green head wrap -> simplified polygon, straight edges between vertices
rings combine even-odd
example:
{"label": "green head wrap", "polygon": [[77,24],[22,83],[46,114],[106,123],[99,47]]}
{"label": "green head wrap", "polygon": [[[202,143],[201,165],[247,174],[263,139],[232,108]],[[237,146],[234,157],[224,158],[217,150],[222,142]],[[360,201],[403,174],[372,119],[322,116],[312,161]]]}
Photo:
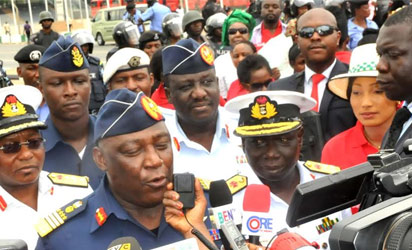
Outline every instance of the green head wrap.
{"label": "green head wrap", "polygon": [[244,11],[239,9],[235,9],[225,20],[222,27],[222,35],[223,33],[222,40],[222,45],[224,46],[229,46],[228,31],[229,28],[233,23],[240,22],[244,24],[248,27],[249,34],[251,34],[256,24],[255,19],[248,13]]}

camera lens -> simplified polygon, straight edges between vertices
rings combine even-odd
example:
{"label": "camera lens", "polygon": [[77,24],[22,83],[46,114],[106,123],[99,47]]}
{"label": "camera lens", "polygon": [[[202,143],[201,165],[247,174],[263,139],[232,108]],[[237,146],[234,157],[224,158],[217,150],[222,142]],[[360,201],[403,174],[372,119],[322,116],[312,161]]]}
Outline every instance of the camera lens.
{"label": "camera lens", "polygon": [[412,212],[406,212],[399,215],[392,223],[384,240],[383,249],[388,250],[408,250],[412,249]]}

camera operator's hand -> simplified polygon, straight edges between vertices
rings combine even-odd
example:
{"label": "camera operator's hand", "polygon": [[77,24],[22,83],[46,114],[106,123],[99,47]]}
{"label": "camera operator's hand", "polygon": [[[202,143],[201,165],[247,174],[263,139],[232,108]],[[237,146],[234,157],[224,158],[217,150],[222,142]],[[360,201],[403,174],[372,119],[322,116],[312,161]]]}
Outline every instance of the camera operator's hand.
{"label": "camera operator's hand", "polygon": [[[169,183],[167,186],[167,190],[164,194],[163,203],[165,207],[165,216],[166,222],[181,233],[186,238],[190,238],[195,236],[191,233],[192,227],[186,220],[182,209],[183,205],[179,200],[179,194],[173,190],[173,183]],[[207,201],[204,195],[202,188],[198,179],[195,179],[195,199],[194,208],[186,210],[186,214],[187,220],[211,242],[214,242],[210,237],[206,226],[203,221],[207,204]]]}
{"label": "camera operator's hand", "polygon": [[248,248],[251,250],[262,250],[265,248],[259,245],[256,245],[251,243],[247,243]]}

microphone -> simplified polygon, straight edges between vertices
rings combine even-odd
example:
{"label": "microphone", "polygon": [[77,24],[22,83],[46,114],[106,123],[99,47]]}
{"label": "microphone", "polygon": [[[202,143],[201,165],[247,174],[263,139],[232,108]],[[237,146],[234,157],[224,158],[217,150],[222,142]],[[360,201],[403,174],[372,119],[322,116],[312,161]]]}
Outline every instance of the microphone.
{"label": "microphone", "polygon": [[244,197],[243,202],[243,211],[242,230],[242,234],[249,235],[249,241],[254,244],[259,245],[259,237],[265,234],[269,234],[273,233],[273,218],[269,217],[268,213],[270,209],[270,205],[271,201],[270,196],[270,190],[268,186],[259,184],[251,184],[246,188]]}
{"label": "microphone", "polygon": [[277,237],[275,241],[273,243],[270,248],[270,250],[308,250],[319,249],[319,245],[315,242],[311,243],[304,238],[298,234],[290,232],[286,229],[283,230],[277,233]]}
{"label": "microphone", "polygon": [[209,208],[210,219],[213,224],[219,231],[220,236],[225,249],[231,249],[230,244],[225,235],[222,231],[221,228],[222,225],[227,222],[232,221],[236,224],[241,224],[241,216],[240,212],[236,210],[232,204],[233,198],[228,186],[225,180],[221,180],[210,182],[209,197],[211,208]]}
{"label": "microphone", "polygon": [[107,250],[142,250],[141,246],[140,245],[137,240],[133,237],[127,236],[129,237],[123,237],[113,240],[108,247]]}
{"label": "microphone", "polygon": [[26,242],[22,240],[18,239],[0,239],[0,250],[27,250],[28,248]]}

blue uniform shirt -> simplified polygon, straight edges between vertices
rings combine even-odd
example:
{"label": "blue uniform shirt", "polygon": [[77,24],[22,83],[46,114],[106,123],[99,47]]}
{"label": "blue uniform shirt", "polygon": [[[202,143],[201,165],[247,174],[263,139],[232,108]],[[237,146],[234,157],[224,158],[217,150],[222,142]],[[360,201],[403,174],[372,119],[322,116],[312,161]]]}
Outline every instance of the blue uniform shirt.
{"label": "blue uniform shirt", "polygon": [[50,172],[64,173],[84,176],[88,176],[90,181],[90,185],[93,189],[97,188],[104,173],[98,168],[93,159],[92,152],[94,145],[93,134],[94,136],[94,123],[96,118],[93,116],[89,116],[89,127],[87,143],[82,159],[79,156],[78,152],[68,143],[64,142],[60,134],[57,130],[52,121],[50,115],[46,121],[48,128],[40,132],[46,140],[45,145],[46,156],[43,170]]}
{"label": "blue uniform shirt", "polygon": [[141,17],[143,21],[151,20],[151,23],[150,30],[155,31],[162,32],[162,23],[163,17],[167,14],[171,12],[169,8],[167,6],[160,4],[156,1],[154,4],[143,13]]}
{"label": "blue uniform shirt", "polygon": [[[142,15],[141,11],[136,8],[136,12],[134,16],[132,17],[130,17],[130,14],[126,11],[123,16],[122,19],[126,21],[130,21],[135,24],[138,24],[139,17],[140,19]],[[138,25],[139,32],[142,33],[144,32],[143,27],[143,25]]]}
{"label": "blue uniform shirt", "polygon": [[[167,224],[163,215],[158,230],[157,235],[143,226],[127,213],[114,197],[108,186],[107,178],[104,178],[95,192],[84,199],[87,203],[83,211],[65,222],[61,227],[56,229],[48,235],[39,239],[36,249],[40,250],[45,249],[57,249],[61,250],[84,249],[106,249],[112,241],[118,238],[127,236],[134,237],[140,244],[143,250],[151,249],[179,241],[184,239],[180,233]],[[107,220],[99,227],[95,217],[97,209],[103,208],[107,216]]]}
{"label": "blue uniform shirt", "polygon": [[[362,34],[364,30],[364,28],[357,25],[353,22],[354,18],[352,18],[348,20],[348,25],[347,23],[348,29],[348,34],[350,38],[350,40],[348,44],[349,49],[353,50],[357,45],[360,40],[361,40],[363,36]],[[367,28],[379,29],[376,23],[375,22],[368,19],[366,19]]]}

